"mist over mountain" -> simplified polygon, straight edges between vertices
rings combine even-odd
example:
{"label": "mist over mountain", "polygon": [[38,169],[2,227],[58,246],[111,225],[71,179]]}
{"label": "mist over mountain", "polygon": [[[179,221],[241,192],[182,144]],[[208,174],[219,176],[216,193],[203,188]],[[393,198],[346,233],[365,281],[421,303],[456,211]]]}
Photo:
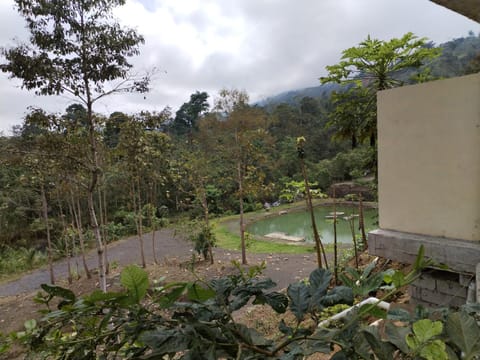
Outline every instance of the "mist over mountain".
{"label": "mist over mountain", "polygon": [[[432,80],[452,77],[464,75],[480,71],[480,34],[477,36],[471,31],[468,36],[455,39],[439,45],[442,49],[442,54],[430,63],[424,66],[430,68],[430,76]],[[341,87],[333,82],[312,87],[290,90],[267,98],[257,102],[256,105],[267,108],[272,108],[279,104],[284,103],[291,105],[298,105],[303,97],[311,97],[317,99],[328,99],[333,91],[338,91]],[[401,76],[406,83],[410,82],[411,72],[407,72]],[[431,46],[436,46],[432,42]]]}

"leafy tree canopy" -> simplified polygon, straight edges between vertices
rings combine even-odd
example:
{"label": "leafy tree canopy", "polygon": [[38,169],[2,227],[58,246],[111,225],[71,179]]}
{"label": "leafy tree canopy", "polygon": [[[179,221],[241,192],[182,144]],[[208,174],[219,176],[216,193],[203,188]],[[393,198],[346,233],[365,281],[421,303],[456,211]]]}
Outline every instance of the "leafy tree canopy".
{"label": "leafy tree canopy", "polygon": [[326,127],[333,128],[335,132],[332,137],[333,140],[350,140],[352,149],[356,148],[359,143],[374,136],[376,131],[376,114],[375,103],[372,99],[367,88],[357,86],[353,86],[342,92],[333,92],[331,99],[334,106],[333,110],[328,114],[329,120]]}
{"label": "leafy tree canopy", "polygon": [[85,123],[88,135],[90,152],[89,163],[90,182],[88,186],[87,199],[91,225],[96,241],[97,247],[100,287],[106,291],[104,247],[97,219],[94,201],[94,194],[101,171],[101,165],[97,140],[97,118],[93,113],[93,104],[104,96],[124,91],[133,91],[144,92],[148,91],[149,76],[137,79],[128,74],[132,66],[126,59],[139,53],[139,45],[144,42],[143,37],[134,30],[123,27],[112,18],[112,11],[114,7],[125,4],[125,0],[27,0],[15,0],[16,9],[25,20],[30,34],[29,42],[9,49],[0,48],[0,54],[8,61],[0,66],[0,70],[22,80],[22,86],[28,90],[34,90],[39,95],[58,95],[64,93],[70,94],[86,106]]}
{"label": "leafy tree canopy", "polygon": [[322,83],[333,82],[346,84],[351,83],[363,84],[375,90],[381,90],[397,86],[402,85],[401,75],[408,69],[421,67],[424,63],[436,57],[440,54],[440,49],[428,46],[426,38],[420,38],[409,32],[399,39],[394,38],[388,41],[373,39],[369,36],[357,46],[349,48],[343,51],[341,61],[337,64],[325,67],[329,72],[328,76],[320,78]]}
{"label": "leafy tree canopy", "polygon": [[193,94],[191,94],[189,102],[183,104],[177,112],[174,120],[171,127],[174,132],[178,134],[183,134],[187,133],[193,129],[196,130],[198,129],[198,121],[202,114],[208,111],[209,107],[208,99],[209,95],[205,92],[200,92],[198,91]]}
{"label": "leafy tree canopy", "polygon": [[[146,78],[126,85],[131,65],[126,58],[140,53],[138,47],[145,40],[133,30],[124,28],[112,19],[111,11],[115,6],[124,4],[126,0],[71,0],[57,1],[31,0],[15,0],[16,7],[26,21],[30,35],[30,43],[8,49],[2,48],[1,53],[8,62],[0,65],[2,71],[22,80],[24,88],[30,90],[34,89],[38,95],[57,95],[65,92],[75,96],[85,103],[93,102],[104,96],[114,92],[132,90],[146,91],[148,82]],[[106,85],[114,79],[124,79],[118,85],[107,89]]]}
{"label": "leafy tree canopy", "polygon": [[243,90],[235,89],[228,89],[224,88],[219,91],[219,95],[217,99],[215,99],[214,109],[219,112],[225,115],[228,115],[234,111],[248,106],[249,98],[248,93]]}

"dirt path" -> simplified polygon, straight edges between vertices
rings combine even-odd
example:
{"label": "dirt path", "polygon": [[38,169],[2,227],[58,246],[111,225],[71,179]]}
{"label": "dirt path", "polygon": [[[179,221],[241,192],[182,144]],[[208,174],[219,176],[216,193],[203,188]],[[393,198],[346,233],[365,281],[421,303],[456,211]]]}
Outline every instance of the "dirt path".
{"label": "dirt path", "polygon": [[[0,296],[11,296],[19,294],[38,290],[41,284],[50,282],[50,278],[48,268],[44,268],[35,270],[27,274],[16,280],[4,284],[0,284]],[[138,244],[138,240],[135,236],[119,241],[109,245],[108,252],[109,262],[122,266],[134,263],[140,263],[140,258]],[[157,232],[156,236],[157,252],[158,259],[162,259],[163,256],[176,257],[188,255],[189,251],[189,246],[186,242],[174,237],[171,230],[166,229]],[[54,272],[56,279],[66,279],[68,274],[66,260],[62,260],[54,263]],[[153,259],[151,252],[152,245],[151,240],[151,234],[144,235],[146,258],[147,262],[152,263]],[[97,267],[98,263],[96,250],[92,249],[87,255],[87,262],[89,269],[93,269]],[[83,271],[81,260],[78,256],[71,261],[72,266],[76,271],[78,263],[78,270]]]}
{"label": "dirt path", "polygon": [[[278,288],[284,288],[290,283],[307,276],[316,267],[315,254],[248,254],[247,258],[250,264],[259,264],[265,260],[267,267],[263,274],[276,282]],[[156,232],[156,241],[157,257],[161,262],[177,263],[188,261],[193,253],[191,244],[178,236],[174,236],[173,229],[164,229]],[[24,293],[30,293],[39,289],[42,283],[49,283],[49,275],[48,268],[36,270],[17,279],[0,285],[0,297],[14,296]],[[108,256],[110,264],[116,264],[121,267],[134,263],[140,263],[140,257],[137,237],[131,237],[109,245]],[[216,263],[229,263],[233,260],[240,260],[242,255],[237,251],[232,251],[216,248],[213,253]],[[152,248],[152,234],[148,234],[143,237],[147,264],[153,263]],[[55,263],[54,272],[57,279],[67,279],[67,264],[64,260]],[[90,269],[96,268],[98,263],[96,251],[92,249],[87,256],[87,262]],[[76,269],[78,264],[80,270],[82,270],[81,261],[78,257],[72,261],[72,267]]]}

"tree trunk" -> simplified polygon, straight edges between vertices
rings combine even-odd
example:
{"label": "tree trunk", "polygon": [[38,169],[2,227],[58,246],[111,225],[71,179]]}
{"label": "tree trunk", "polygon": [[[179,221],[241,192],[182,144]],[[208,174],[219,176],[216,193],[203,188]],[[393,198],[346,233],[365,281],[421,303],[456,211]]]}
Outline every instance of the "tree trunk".
{"label": "tree trunk", "polygon": [[[81,211],[80,202],[78,198],[76,200],[76,210],[74,205],[73,209],[73,213],[79,238],[82,261],[83,267],[86,275],[89,280],[91,278],[91,274],[88,267],[86,260],[85,248],[85,244],[83,230],[81,215]],[[73,193],[71,193],[71,198],[72,204],[75,204],[74,201]]]}
{"label": "tree trunk", "polygon": [[242,167],[245,162],[243,158],[242,149],[240,139],[240,135],[237,128],[235,131],[235,142],[238,148],[237,171],[237,177],[239,192],[238,196],[239,198],[239,202],[240,218],[239,222],[240,228],[241,248],[242,256],[242,264],[245,265],[247,264],[246,252],[245,231],[244,216],[243,195],[244,197],[243,190],[243,174]]}
{"label": "tree trunk", "polygon": [[[201,202],[204,212],[204,217],[205,225],[210,232],[208,203],[205,190],[203,186],[203,184],[201,184],[202,188],[201,195]],[[209,237],[208,242],[208,251],[210,259],[210,262],[213,266],[214,262],[211,239]],[[242,207],[243,209],[243,204]]]}
{"label": "tree trunk", "polygon": [[105,273],[108,274],[109,272],[109,266],[107,250],[108,246],[106,231],[106,216],[104,208],[104,196],[102,196],[102,190],[99,186],[98,193],[98,195],[100,219],[100,224],[102,237],[104,241],[104,259],[106,270],[105,268]]}
{"label": "tree trunk", "polygon": [[132,180],[132,195],[134,212],[136,213],[136,222],[137,232],[139,243],[141,259],[141,264],[144,269],[146,265],[144,250],[143,235],[142,223],[141,204],[141,197],[140,190],[139,181],[137,180],[138,189],[136,189],[135,180]]}
{"label": "tree trunk", "polygon": [[353,213],[350,217],[349,215],[349,224],[352,236],[352,239],[354,247],[354,252],[356,269],[360,268],[359,267],[359,261],[358,252],[355,234],[355,223]]}
{"label": "tree trunk", "polygon": [[364,216],[362,196],[360,192],[359,194],[359,227],[361,232],[362,242],[362,250],[366,250],[368,247],[367,239],[365,231]]}
{"label": "tree trunk", "polygon": [[156,215],[157,208],[155,204],[156,204],[156,184],[154,181],[151,187],[150,198],[150,204],[151,204],[153,208],[150,212],[150,225],[152,228],[152,252],[154,263],[157,264],[159,263],[156,254],[156,235],[157,225],[154,219]]}
{"label": "tree trunk", "polygon": [[333,186],[333,214],[334,212],[333,218],[334,240],[334,280],[336,286],[338,279],[338,257],[337,236],[337,222],[336,201],[336,188],[337,187]]}
{"label": "tree trunk", "polygon": [[241,242],[242,260],[242,264],[245,265],[247,264],[246,252],[245,233],[244,215],[243,198],[243,176],[241,167],[241,163],[240,160],[237,164],[237,171],[239,190],[239,195],[240,217],[240,230]]}
{"label": "tree trunk", "polygon": [[300,161],[302,173],[303,177],[304,177],[305,187],[307,206],[311,216],[311,222],[315,240],[317,257],[318,267],[322,269],[322,253],[325,262],[325,266],[328,270],[328,265],[326,256],[324,248],[319,235],[314,215],[314,211],[311,196],[308,180],[306,172],[304,160],[301,157]]}
{"label": "tree trunk", "polygon": [[105,245],[105,261],[107,268],[106,270],[109,271],[108,250],[108,243],[107,239],[108,239],[106,232],[107,232],[106,228],[108,225],[108,217],[106,195],[106,190],[104,187],[103,194],[103,205],[104,203],[103,209],[104,213],[103,214],[104,230],[103,237]]}
{"label": "tree trunk", "polygon": [[92,161],[90,174],[91,176],[90,183],[87,190],[87,200],[91,226],[96,242],[98,261],[99,282],[100,288],[103,292],[106,292],[106,273],[104,251],[104,246],[98,223],[97,217],[94,204],[94,195],[98,180],[98,177],[101,173],[100,162],[99,164],[96,134],[96,123],[94,117],[92,108],[93,102],[91,96],[89,82],[86,72],[84,72],[84,79],[86,94],[87,115],[90,147],[91,157]]}
{"label": "tree trunk", "polygon": [[[80,275],[80,269],[78,261],[78,252],[76,246],[76,242],[74,238],[72,241],[72,257],[74,257],[75,261],[76,268],[77,280],[79,279]],[[75,223],[76,222],[73,208],[75,205],[70,202],[74,200],[72,198],[68,203],[71,220],[71,228],[75,230],[76,228],[77,230]]]}
{"label": "tree trunk", "polygon": [[51,284],[55,284],[55,280],[53,268],[53,259],[51,239],[50,233],[50,229],[48,215],[48,205],[45,190],[43,183],[40,185],[42,204],[42,214],[46,229],[47,242],[48,256],[49,269],[50,279]]}
{"label": "tree trunk", "polygon": [[64,237],[65,245],[65,251],[67,263],[67,270],[68,274],[67,276],[67,280],[70,285],[73,281],[72,277],[71,264],[71,252],[69,244],[69,237],[67,233],[67,228],[65,220],[65,216],[59,199],[57,199],[60,213],[60,215]]}
{"label": "tree trunk", "polygon": [[[154,218],[155,213],[154,215],[153,211],[150,215],[150,223],[152,230],[152,251],[153,259],[155,264],[158,264],[158,260],[156,254],[156,248],[155,244],[156,238],[156,226]],[[156,209],[156,207],[153,208]]]}
{"label": "tree trunk", "polygon": [[100,289],[105,293],[107,289],[106,284],[106,275],[104,259],[104,247],[100,231],[98,224],[95,210],[94,205],[94,196],[93,191],[88,191],[87,201],[93,233],[96,240],[98,260],[99,282]]}

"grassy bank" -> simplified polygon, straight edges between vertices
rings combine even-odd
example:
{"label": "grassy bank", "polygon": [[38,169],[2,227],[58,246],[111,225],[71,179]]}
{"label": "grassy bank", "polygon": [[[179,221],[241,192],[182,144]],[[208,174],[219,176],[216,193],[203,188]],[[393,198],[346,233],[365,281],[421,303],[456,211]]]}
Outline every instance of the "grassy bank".
{"label": "grassy bank", "polygon": [[[313,244],[304,245],[290,244],[274,241],[262,240],[250,234],[247,234],[246,239],[247,251],[253,253],[282,253],[297,254],[313,252],[314,250]],[[233,232],[231,228],[236,226],[232,223],[237,223],[236,219],[227,221],[220,221],[215,224],[214,232],[217,240],[217,246],[225,249],[236,250],[240,250],[240,237],[238,231]]]}
{"label": "grassy bank", "polygon": [[[283,242],[276,240],[270,240],[260,236],[256,236],[252,234],[247,234],[246,242],[247,244],[247,251],[254,253],[284,253],[297,254],[314,252],[314,244],[298,244]],[[227,249],[234,250],[240,250],[240,242],[239,215],[218,218],[215,222],[214,231],[217,241],[217,246]],[[305,202],[301,201],[290,204],[286,204],[273,208],[269,211],[262,210],[246,213],[244,216],[246,225],[267,218],[277,216],[280,211],[286,211],[290,212],[306,210]],[[323,200],[318,199],[314,201],[314,206],[331,203],[329,199]],[[327,251],[333,251],[333,244],[325,244]]]}
{"label": "grassy bank", "polygon": [[[269,239],[251,234],[247,234],[246,242],[247,244],[247,251],[254,253],[286,253],[297,254],[314,252],[314,244],[298,244]],[[240,240],[239,215],[218,218],[214,222],[214,231],[217,241],[217,246],[225,249],[236,250],[240,250]],[[260,210],[253,212],[249,212],[244,215],[245,223],[247,226],[253,222],[277,216],[280,211],[294,212],[299,211],[306,211],[306,206],[304,200],[290,204],[286,204],[270,209],[270,211]],[[314,199],[313,203],[314,207],[322,205],[332,205],[333,199]],[[363,206],[371,208],[376,208],[378,203],[370,202],[365,202]],[[356,202],[341,201],[337,201],[337,205],[356,205]],[[333,244],[329,243],[324,245],[327,252],[333,252]],[[345,245],[340,246],[345,249]]]}

